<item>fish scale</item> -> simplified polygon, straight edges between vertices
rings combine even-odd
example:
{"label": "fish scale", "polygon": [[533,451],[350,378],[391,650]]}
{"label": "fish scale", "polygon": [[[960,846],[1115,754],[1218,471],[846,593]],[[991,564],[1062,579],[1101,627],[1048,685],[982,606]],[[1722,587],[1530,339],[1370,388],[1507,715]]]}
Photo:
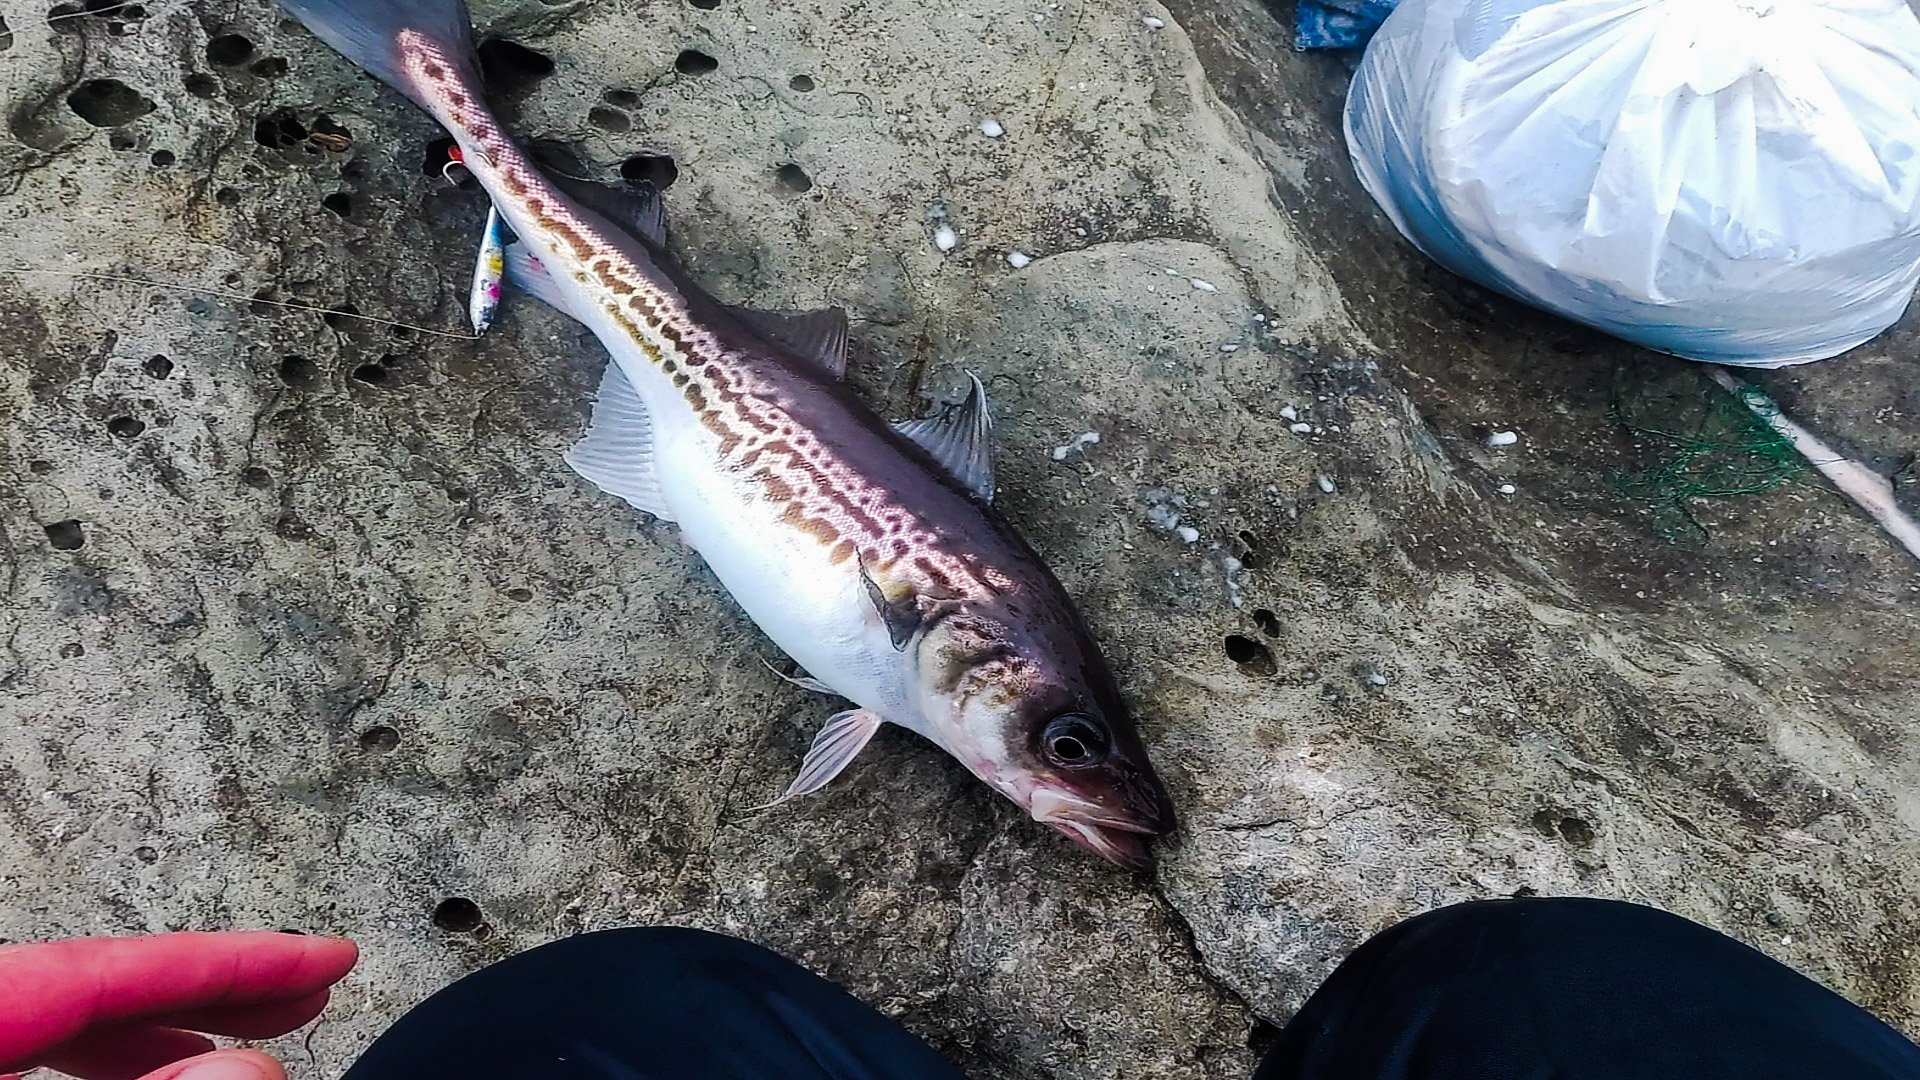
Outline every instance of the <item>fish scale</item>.
{"label": "fish scale", "polygon": [[940,535],[908,508],[889,501],[887,491],[868,483],[850,464],[836,459],[808,432],[798,429],[774,398],[774,388],[755,377],[750,358],[740,356],[694,322],[686,306],[656,284],[601,231],[565,206],[560,194],[501,130],[489,112],[460,84],[457,66],[420,34],[404,31],[397,40],[408,75],[462,137],[465,164],[490,189],[497,185],[510,198],[523,199],[530,221],[516,224],[523,238],[543,236],[547,247],[573,263],[563,268],[672,383],[696,416],[719,439],[718,456],[739,460],[769,499],[783,507],[783,522],[826,545],[835,564],[856,556],[868,573],[892,575],[903,561],[912,569],[907,584],[957,596],[982,597],[993,592],[989,577],[940,547]]}

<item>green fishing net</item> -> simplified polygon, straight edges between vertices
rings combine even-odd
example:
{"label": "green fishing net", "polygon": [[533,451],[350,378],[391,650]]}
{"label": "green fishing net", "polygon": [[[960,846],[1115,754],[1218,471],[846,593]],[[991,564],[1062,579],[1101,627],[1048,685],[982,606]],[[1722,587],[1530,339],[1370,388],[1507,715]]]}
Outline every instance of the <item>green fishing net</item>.
{"label": "green fishing net", "polygon": [[[1789,441],[1772,430],[1740,400],[1695,371],[1685,370],[1661,377],[1637,365],[1624,365],[1615,380],[1610,418],[1627,434],[1633,467],[1618,471],[1612,479],[1620,491],[1648,511],[1655,529],[1668,543],[1689,544],[1705,539],[1706,529],[1696,513],[1697,500],[1734,498],[1759,494],[1793,480],[1810,467]],[[1778,408],[1763,392],[1751,388],[1746,396],[1764,411]]]}

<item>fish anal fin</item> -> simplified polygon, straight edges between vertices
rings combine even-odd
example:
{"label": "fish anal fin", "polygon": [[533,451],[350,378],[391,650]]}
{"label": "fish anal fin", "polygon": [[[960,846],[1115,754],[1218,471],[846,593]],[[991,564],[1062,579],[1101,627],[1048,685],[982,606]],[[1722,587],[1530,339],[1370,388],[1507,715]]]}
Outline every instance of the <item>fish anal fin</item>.
{"label": "fish anal fin", "polygon": [[615,360],[609,362],[597,394],[587,435],[562,455],[567,464],[595,486],[664,521],[672,521],[659,487],[654,461],[652,422],[646,406]]}
{"label": "fish anal fin", "polygon": [[895,430],[927,451],[938,464],[984,501],[991,502],[995,492],[990,436],[992,426],[984,386],[977,377],[969,374],[970,389],[967,397],[959,403],[943,405],[926,417],[894,424]]}
{"label": "fish anal fin", "polygon": [[731,313],[750,328],[835,380],[843,378],[846,365],[848,319],[844,309],[833,307],[804,312],[785,312],[732,307]]}
{"label": "fish anal fin", "polygon": [[844,770],[870,741],[884,721],[878,714],[866,709],[857,709],[838,713],[831,717],[816,736],[797,775],[785,793],[776,800],[753,809],[762,810],[820,790]]}
{"label": "fish anal fin", "polygon": [[504,279],[511,286],[571,317],[578,318],[571,309],[568,296],[547,270],[544,263],[521,242],[506,245],[504,263]]}

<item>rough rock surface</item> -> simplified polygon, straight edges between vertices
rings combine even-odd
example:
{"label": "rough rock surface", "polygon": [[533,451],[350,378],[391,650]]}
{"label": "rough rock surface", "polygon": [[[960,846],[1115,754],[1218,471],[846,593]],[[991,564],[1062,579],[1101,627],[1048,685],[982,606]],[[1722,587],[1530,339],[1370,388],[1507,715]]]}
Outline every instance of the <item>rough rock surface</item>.
{"label": "rough rock surface", "polygon": [[[0,584],[0,939],[244,924],[353,934],[367,957],[315,1029],[275,1044],[304,1076],[332,1075],[412,1001],[483,962],[577,930],[659,920],[727,929],[780,948],[891,1012],[979,1077],[1237,1077],[1336,960],[1368,933],[1438,903],[1524,892],[1620,896],[1682,911],[1802,968],[1912,1032],[1920,1027],[1920,573],[1817,478],[1739,499],[1690,501],[1682,537],[1614,483],[1652,453],[1614,418],[1623,386],[1677,416],[1703,391],[1699,373],[1484,295],[1432,268],[1400,242],[1353,182],[1338,139],[1345,61],[1287,51],[1284,26],[1254,0],[1140,6],[1115,0],[475,3],[497,89],[510,124],[574,168],[666,176],[676,251],[719,296],[775,308],[841,303],[855,314],[854,380],[892,415],[916,412],[978,370],[995,396],[1004,507],[1056,566],[1110,650],[1185,817],[1153,880],[1132,880],[1082,856],[912,737],[892,729],[827,793],[768,814],[746,812],[783,785],[829,706],[768,672],[774,653],[675,535],[572,478],[557,455],[581,430],[603,354],[564,318],[514,302],[485,341],[462,340],[465,280],[482,206],[438,179],[432,124],[263,5],[150,0],[136,8],[6,5],[0,39]],[[1911,466],[1920,420],[1920,322],[1842,358],[1768,379],[1795,414],[1890,474]],[[939,219],[961,237],[949,255],[930,240]]]}

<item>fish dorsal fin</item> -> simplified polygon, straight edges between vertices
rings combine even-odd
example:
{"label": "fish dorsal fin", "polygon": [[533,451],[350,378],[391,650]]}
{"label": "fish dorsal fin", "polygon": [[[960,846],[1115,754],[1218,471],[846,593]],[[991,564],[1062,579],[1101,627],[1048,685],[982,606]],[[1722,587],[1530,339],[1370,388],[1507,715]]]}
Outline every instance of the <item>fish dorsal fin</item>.
{"label": "fish dorsal fin", "polygon": [[672,522],[659,487],[654,460],[652,423],[646,406],[615,360],[609,362],[597,393],[588,434],[562,455],[567,464],[595,486],[662,520]]}
{"label": "fish dorsal fin", "polygon": [[834,307],[796,313],[734,307],[729,310],[747,326],[771,340],[786,347],[794,354],[837,380],[845,375],[848,319],[844,309]]}
{"label": "fish dorsal fin", "polygon": [[883,722],[879,715],[863,708],[836,714],[830,718],[815,738],[804,760],[799,773],[784,794],[772,802],[754,809],[765,809],[820,790],[848,766],[878,731]]}
{"label": "fish dorsal fin", "polygon": [[978,378],[969,374],[971,386],[968,397],[959,403],[942,405],[927,417],[893,424],[895,430],[922,447],[945,469],[984,501],[991,502],[995,492],[990,439],[991,424],[984,387]]}
{"label": "fish dorsal fin", "polygon": [[563,313],[576,318],[569,304],[567,296],[543,264],[524,244],[516,242],[506,246],[503,277],[507,283]]}
{"label": "fish dorsal fin", "polygon": [[667,238],[663,204],[657,188],[651,183],[622,180],[602,183],[549,172],[549,178],[561,191],[584,207],[604,216],[657,249],[665,250]]}

